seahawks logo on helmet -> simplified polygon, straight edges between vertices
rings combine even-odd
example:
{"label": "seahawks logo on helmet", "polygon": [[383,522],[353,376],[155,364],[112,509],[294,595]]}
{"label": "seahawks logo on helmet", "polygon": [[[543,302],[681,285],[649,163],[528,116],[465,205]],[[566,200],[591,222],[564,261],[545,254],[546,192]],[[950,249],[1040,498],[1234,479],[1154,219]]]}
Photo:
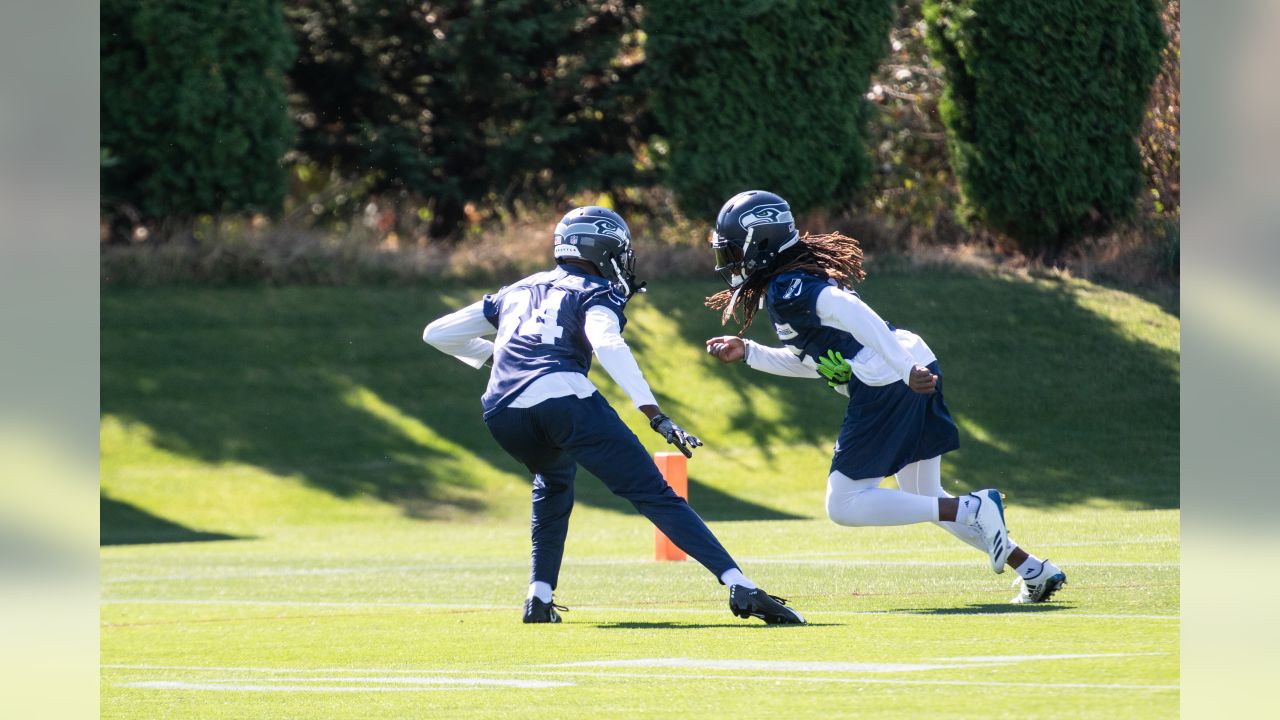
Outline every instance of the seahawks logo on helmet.
{"label": "seahawks logo on helmet", "polygon": [[766,224],[794,224],[794,218],[789,208],[782,204],[760,206],[743,213],[739,218],[739,222],[743,229],[747,229],[757,225]]}
{"label": "seahawks logo on helmet", "polygon": [[592,223],[597,229],[597,234],[606,235],[625,241],[629,240],[626,233],[621,226],[611,220],[602,218],[594,220]]}
{"label": "seahawks logo on helmet", "polygon": [[572,224],[558,228],[557,234],[563,237],[573,237],[597,235],[615,238],[625,243],[629,241],[626,231],[616,223],[606,218],[596,218],[588,219],[574,219]]}

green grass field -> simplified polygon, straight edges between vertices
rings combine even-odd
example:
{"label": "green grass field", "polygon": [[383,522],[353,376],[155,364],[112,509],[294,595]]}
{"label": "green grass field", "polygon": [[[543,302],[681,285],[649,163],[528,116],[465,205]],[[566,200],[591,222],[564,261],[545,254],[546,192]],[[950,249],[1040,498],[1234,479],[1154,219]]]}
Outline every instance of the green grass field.
{"label": "green grass field", "polygon": [[[422,325],[489,288],[314,288],[111,291],[102,297],[102,716],[106,718],[519,717],[1171,717],[1179,697],[1178,317],[1137,296],[1077,281],[980,277],[935,271],[874,275],[862,292],[884,316],[923,335],[940,357],[964,446],[942,465],[951,492],[992,485],[1006,491],[1012,535],[1025,547],[1064,566],[1071,580],[1052,604],[1010,606],[1012,572],[993,577],[983,557],[934,527],[841,529],[822,517],[823,480],[843,401],[823,385],[715,365],[700,346],[718,322],[699,302],[712,283],[660,282],[632,307],[627,335],[666,411],[708,443],[690,463],[690,499],[753,579],[805,612],[809,627],[769,627],[731,617],[723,588],[695,563],[653,563],[651,526],[583,473],[557,600],[573,608],[559,627],[519,624],[527,574],[528,478],[491,441],[478,415],[485,376],[421,344]],[[592,376],[652,450],[663,447],[607,378]],[[764,323],[751,336],[771,342]]]}

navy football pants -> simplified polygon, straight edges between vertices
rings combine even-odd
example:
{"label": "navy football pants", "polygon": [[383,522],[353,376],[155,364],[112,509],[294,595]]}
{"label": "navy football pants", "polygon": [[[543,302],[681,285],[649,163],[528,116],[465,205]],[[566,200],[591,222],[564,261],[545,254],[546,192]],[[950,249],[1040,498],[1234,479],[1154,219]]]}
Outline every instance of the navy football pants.
{"label": "navy football pants", "polygon": [[719,578],[722,573],[738,566],[696,512],[670,488],[641,443],[598,392],[586,399],[570,396],[550,399],[529,408],[505,408],[486,420],[489,430],[502,448],[534,473],[532,496],[532,579],[556,587],[574,496],[574,480],[578,463],[603,481],[613,493],[627,500],[679,547]]}

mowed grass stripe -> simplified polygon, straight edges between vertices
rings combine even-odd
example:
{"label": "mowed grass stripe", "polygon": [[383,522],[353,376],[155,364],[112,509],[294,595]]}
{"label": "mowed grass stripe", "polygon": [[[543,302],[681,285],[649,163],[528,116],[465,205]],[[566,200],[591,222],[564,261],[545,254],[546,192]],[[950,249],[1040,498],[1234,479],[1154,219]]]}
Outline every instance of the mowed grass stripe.
{"label": "mowed grass stripe", "polygon": [[[205,598],[105,598],[100,601],[102,605],[124,605],[259,606],[338,608],[388,608],[512,613],[516,609],[515,605],[388,601],[341,601]],[[1180,620],[1180,615],[1163,615],[1120,613],[1076,613],[1069,609],[1057,610],[1050,606],[1030,606],[1025,609],[983,612],[979,611],[956,613],[968,616],[983,616],[1092,619]],[[727,612],[723,607],[716,609],[683,606],[679,603],[670,603],[662,607],[575,605],[574,611],[627,614],[632,613],[716,614],[724,616]],[[922,612],[907,610],[901,611],[879,610],[852,611],[830,610],[806,610],[806,615],[818,616],[921,616]],[[565,622],[574,622],[571,617]]]}
{"label": "mowed grass stripe", "polygon": [[[719,673],[679,673],[616,671],[544,670],[455,670],[434,668],[427,670],[366,670],[342,672],[378,672],[411,673],[415,675],[458,673],[485,675],[514,675],[551,678],[587,678],[609,680],[654,679],[687,681],[714,681],[787,682],[860,685],[869,684],[896,685],[1004,687],[1015,688],[1113,690],[1178,691],[1179,685],[1162,684],[1006,681],[911,678],[858,677],[775,673],[743,675]],[[173,680],[120,682],[117,687],[183,690],[260,691],[379,691],[386,688],[341,686],[313,687],[284,684],[288,682],[412,683],[443,684],[440,678],[357,677],[347,678],[311,678],[287,677],[270,684],[250,679],[224,679],[196,682]],[[191,671],[214,670],[222,672],[239,672],[257,670],[281,674],[304,672],[333,673],[334,669],[306,670],[301,671],[282,668],[257,669],[251,668],[203,668],[195,666],[134,666],[103,666],[124,669],[171,669]],[[456,684],[491,685],[526,688],[533,687],[506,680],[488,683],[478,680],[459,680]],[[974,664],[965,668],[988,668],[1000,664]],[[548,683],[540,687],[554,687]]]}
{"label": "mowed grass stripe", "polygon": [[[401,574],[416,572],[460,571],[509,568],[528,566],[526,561],[492,561],[480,563],[452,563],[441,565],[416,564],[391,567],[273,568],[224,572],[112,577],[102,578],[104,584],[191,580],[206,580],[300,576]],[[738,560],[749,565],[830,566],[861,567],[939,567],[972,568],[976,564],[971,561],[836,559],[745,557]],[[1164,570],[1180,569],[1180,562],[1116,561],[1085,561],[1057,560],[1065,568],[1144,568]],[[653,560],[634,558],[620,558],[611,560],[579,560],[566,563],[566,567],[583,566],[603,566],[652,565]]]}

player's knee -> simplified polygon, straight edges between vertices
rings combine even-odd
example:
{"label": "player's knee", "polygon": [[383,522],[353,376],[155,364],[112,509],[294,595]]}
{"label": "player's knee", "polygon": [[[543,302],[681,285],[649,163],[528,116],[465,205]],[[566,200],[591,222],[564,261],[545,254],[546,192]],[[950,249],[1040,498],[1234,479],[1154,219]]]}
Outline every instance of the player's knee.
{"label": "player's knee", "polygon": [[829,475],[826,499],[826,509],[828,518],[836,524],[853,527],[867,525],[864,517],[865,513],[863,509],[864,503],[860,501],[865,493],[878,485],[878,480],[854,480],[836,470]]}
{"label": "player's knee", "polygon": [[842,524],[841,520],[843,516],[842,510],[837,500],[829,494],[826,500],[826,512],[827,516],[833,523]]}
{"label": "player's knee", "polygon": [[852,490],[854,491],[828,493],[826,500],[826,510],[828,518],[833,522],[841,526],[855,527],[865,525],[860,520],[860,508],[859,497],[863,494],[864,490]]}

